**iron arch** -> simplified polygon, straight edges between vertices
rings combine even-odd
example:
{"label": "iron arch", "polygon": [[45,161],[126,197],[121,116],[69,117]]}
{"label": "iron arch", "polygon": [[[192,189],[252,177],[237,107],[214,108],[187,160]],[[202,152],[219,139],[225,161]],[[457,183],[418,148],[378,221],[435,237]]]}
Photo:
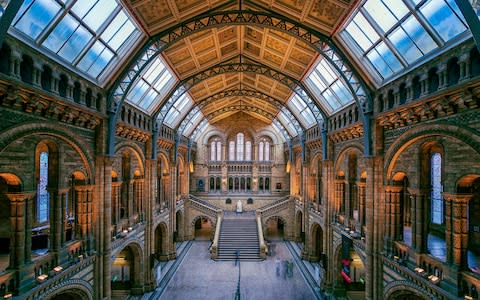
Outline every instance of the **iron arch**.
{"label": "iron arch", "polygon": [[315,98],[306,86],[299,81],[268,66],[258,63],[235,63],[222,63],[199,72],[179,82],[174,86],[159,106],[159,110],[153,113],[152,119],[157,120],[157,124],[162,124],[167,114],[177,100],[185,93],[197,84],[215,76],[228,73],[239,72],[252,73],[266,76],[279,82],[287,86],[299,96],[307,105],[317,121],[319,128],[322,128],[323,123],[320,120],[326,120],[327,114],[321,108],[320,104],[314,101]]}
{"label": "iron arch", "polygon": [[115,114],[115,119],[125,98],[133,83],[146,66],[161,53],[176,42],[202,30],[229,25],[251,25],[270,28],[281,31],[301,40],[309,45],[327,60],[337,71],[346,83],[362,113],[362,118],[367,109],[371,109],[371,98],[365,83],[361,79],[343,54],[329,37],[305,25],[283,16],[271,13],[248,10],[232,10],[221,12],[213,12],[197,16],[165,30],[150,38],[129,64],[114,84],[108,98],[108,110]]}

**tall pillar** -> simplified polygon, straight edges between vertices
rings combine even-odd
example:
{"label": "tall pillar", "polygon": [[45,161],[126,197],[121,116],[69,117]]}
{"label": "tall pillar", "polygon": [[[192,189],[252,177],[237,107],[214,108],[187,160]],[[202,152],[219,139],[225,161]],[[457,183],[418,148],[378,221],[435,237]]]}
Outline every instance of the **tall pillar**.
{"label": "tall pillar", "polygon": [[412,207],[415,209],[412,213],[412,247],[415,247],[416,252],[421,253],[425,253],[427,249],[427,226],[428,222],[426,218],[426,204],[429,200],[424,191],[420,189],[416,189],[408,188],[408,192],[409,192],[412,199]]}
{"label": "tall pillar", "polygon": [[[119,224],[120,218],[120,190],[122,182],[112,182],[112,224],[117,225]],[[117,231],[119,230],[117,227]]]}
{"label": "tall pillar", "polygon": [[365,182],[362,181],[357,183],[359,194],[359,222],[363,233],[363,227],[365,224]]}
{"label": "tall pillar", "polygon": [[443,196],[447,202],[451,205],[451,213],[450,217],[451,225],[450,224],[451,231],[451,245],[447,245],[447,252],[451,252],[452,263],[460,270],[466,269],[468,265],[467,260],[468,238],[468,204],[473,195],[469,194],[457,194],[443,193]]}
{"label": "tall pillar", "polygon": [[30,265],[31,261],[31,250],[32,240],[31,236],[33,220],[34,202],[33,200],[35,196],[35,192],[32,192],[27,194],[26,203],[26,210],[25,231],[26,232],[25,239],[25,263]]}
{"label": "tall pillar", "polygon": [[23,193],[7,193],[6,196],[10,202],[10,260],[9,269],[18,269],[25,264],[25,244],[26,230],[25,226],[26,208],[26,200],[28,197],[28,195]]}

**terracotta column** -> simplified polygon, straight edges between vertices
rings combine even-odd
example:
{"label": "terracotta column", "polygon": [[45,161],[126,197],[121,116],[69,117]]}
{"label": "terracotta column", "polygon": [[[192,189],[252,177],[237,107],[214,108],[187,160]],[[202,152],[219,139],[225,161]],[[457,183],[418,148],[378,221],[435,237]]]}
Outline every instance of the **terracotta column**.
{"label": "terracotta column", "polygon": [[[30,196],[29,193],[7,193],[6,196],[10,202],[10,261],[9,268],[14,269],[18,269],[24,265],[25,261],[25,252],[26,224],[26,204],[27,200]],[[28,235],[31,236],[31,233]]]}
{"label": "terracotta column", "polygon": [[358,188],[359,200],[359,219],[360,225],[362,228],[365,224],[365,182],[361,182],[363,181],[357,183]]}
{"label": "terracotta column", "polygon": [[116,225],[119,224],[120,218],[120,194],[121,182],[112,182],[112,224]]}
{"label": "terracotta column", "polygon": [[468,204],[473,195],[469,194],[457,194],[443,193],[443,196],[446,201],[447,207],[451,204],[451,213],[448,220],[451,225],[447,225],[451,231],[451,243],[449,246],[447,238],[447,253],[451,251],[451,262],[461,270],[467,268],[468,231]]}

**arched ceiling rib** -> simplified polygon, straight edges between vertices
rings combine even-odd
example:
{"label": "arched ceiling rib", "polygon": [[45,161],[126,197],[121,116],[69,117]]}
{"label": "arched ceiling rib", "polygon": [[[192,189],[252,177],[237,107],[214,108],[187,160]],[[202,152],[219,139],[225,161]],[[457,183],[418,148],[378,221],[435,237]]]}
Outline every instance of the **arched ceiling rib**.
{"label": "arched ceiling rib", "polygon": [[[166,61],[181,80],[176,87],[180,89],[172,94],[173,98],[163,102],[159,111],[160,121],[165,116],[175,99],[188,90],[194,101],[231,87],[236,84],[253,87],[282,99],[286,102],[293,92],[306,101],[318,120],[327,115],[315,98],[304,86],[301,81],[318,56],[322,55],[339,73],[362,108],[367,94],[363,85],[342,58],[342,54],[337,51],[331,40],[322,33],[278,15],[267,12],[239,11],[218,12],[211,12],[176,25],[158,34],[144,47],[143,55],[136,58],[125,75],[114,87],[110,100],[120,105],[132,82],[149,62],[161,52]],[[274,73],[253,74],[257,71],[241,69],[248,64],[242,63],[237,65],[240,69],[223,70],[217,66],[222,60],[235,57],[235,55],[261,61],[276,72],[276,80],[288,85],[288,89],[271,79]],[[194,87],[187,81],[202,82]],[[201,77],[194,76],[200,70]],[[290,83],[285,82],[285,78],[289,78]],[[215,79],[210,76],[218,75]]]}
{"label": "arched ceiling rib", "polygon": [[245,63],[241,62],[235,62],[235,59],[233,62],[216,65],[208,69],[193,75],[177,83],[176,85],[162,102],[159,107],[160,109],[153,114],[154,118],[158,118],[158,122],[162,124],[165,118],[175,102],[193,87],[201,82],[214,78],[219,75],[230,73],[251,73],[266,76],[275,80],[290,88],[293,91],[305,102],[315,117],[318,124],[321,125],[326,115],[321,109],[321,106],[314,102],[314,98],[309,90],[299,81],[291,77],[262,64],[249,62]]}

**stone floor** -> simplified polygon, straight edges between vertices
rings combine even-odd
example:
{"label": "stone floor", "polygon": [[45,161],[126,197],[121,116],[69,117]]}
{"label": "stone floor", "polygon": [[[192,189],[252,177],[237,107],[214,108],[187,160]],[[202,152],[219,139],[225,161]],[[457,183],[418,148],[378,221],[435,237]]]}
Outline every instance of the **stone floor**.
{"label": "stone floor", "polygon": [[[208,249],[210,241],[194,241],[184,260],[165,289],[160,299],[167,300],[184,300],[207,299],[211,300],[218,299],[235,299],[239,274],[238,269],[234,262],[216,261],[211,260]],[[240,287],[241,299],[280,300],[284,299],[293,300],[309,300],[315,298],[296,265],[293,266],[293,274],[290,278],[285,272],[283,261],[293,261],[293,258],[283,242],[277,241],[274,246],[275,251],[267,260],[260,262],[241,262],[241,276]],[[282,267],[278,275],[276,273],[277,259]]]}

